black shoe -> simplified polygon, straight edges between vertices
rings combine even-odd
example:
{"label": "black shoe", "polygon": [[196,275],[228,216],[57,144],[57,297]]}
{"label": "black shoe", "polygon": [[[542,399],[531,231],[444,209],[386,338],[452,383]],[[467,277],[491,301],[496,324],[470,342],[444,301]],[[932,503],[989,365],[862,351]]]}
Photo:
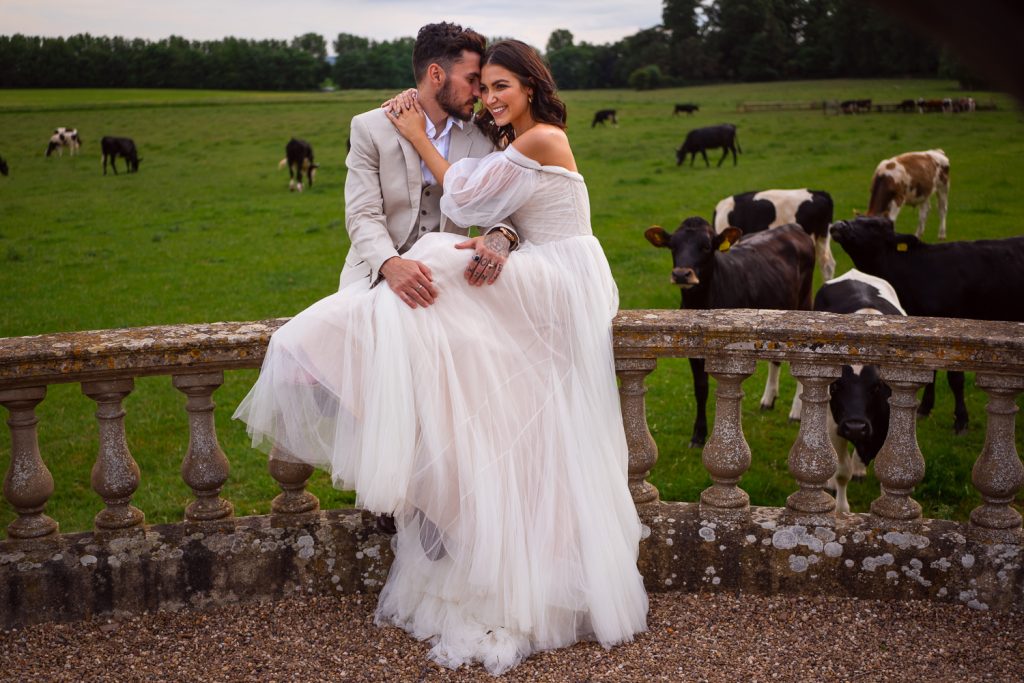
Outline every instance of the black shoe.
{"label": "black shoe", "polygon": [[395,535],[397,532],[394,516],[389,514],[378,514],[376,520],[376,525],[378,530],[383,533],[389,535]]}
{"label": "black shoe", "polygon": [[420,525],[419,534],[421,545],[427,558],[433,561],[438,561],[448,556],[442,540],[442,534],[436,525],[424,516],[423,517]]}

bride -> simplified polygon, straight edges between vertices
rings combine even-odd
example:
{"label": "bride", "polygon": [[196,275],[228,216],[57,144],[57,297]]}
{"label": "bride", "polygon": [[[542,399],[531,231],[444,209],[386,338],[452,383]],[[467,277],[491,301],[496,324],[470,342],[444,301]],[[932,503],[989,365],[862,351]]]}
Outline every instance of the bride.
{"label": "bride", "polygon": [[485,111],[478,122],[503,151],[449,165],[427,139],[422,109],[412,100],[393,114],[393,123],[414,146],[444,190],[440,209],[458,225],[491,225],[510,215],[521,240],[502,263],[467,262],[461,236],[434,232],[420,238],[404,256],[429,264],[438,294],[432,306],[411,308],[389,287],[347,288],[312,305],[274,333],[258,382],[237,410],[257,445],[269,442],[285,457],[329,469],[336,486],[355,489],[360,507],[396,516],[395,559],[377,604],[376,623],[395,625],[432,644],[430,658],[450,668],[477,661],[497,676],[534,653],[592,638],[609,648],[646,629],[647,597],[636,564],[641,526],[627,488],[627,451],[614,372],[610,324],[618,305],[617,289],[604,254],[591,229],[588,195],[564,131],[566,115],[550,74],[533,49],[518,40],[495,42],[483,57],[481,90]]}

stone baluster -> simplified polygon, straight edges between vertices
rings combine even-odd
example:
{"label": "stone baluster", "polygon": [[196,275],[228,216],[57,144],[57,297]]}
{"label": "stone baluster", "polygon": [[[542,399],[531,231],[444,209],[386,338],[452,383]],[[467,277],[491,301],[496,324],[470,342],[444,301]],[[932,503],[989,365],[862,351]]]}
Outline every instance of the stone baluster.
{"label": "stone baluster", "polygon": [[275,447],[271,449],[268,465],[269,472],[282,489],[282,493],[275,497],[272,502],[272,512],[276,514],[298,514],[319,510],[319,501],[316,496],[305,490],[306,484],[314,469],[311,465],[296,462],[279,457],[280,451]]}
{"label": "stone baluster", "polygon": [[9,412],[8,424],[11,436],[11,457],[3,488],[4,496],[19,516],[6,527],[10,539],[30,539],[44,537],[58,532],[58,523],[44,513],[47,502],[54,490],[54,481],[40,454],[37,437],[35,407],[45,398],[46,386],[17,389],[0,390],[0,402]]}
{"label": "stone baluster", "polygon": [[1016,451],[1015,434],[1016,397],[1024,388],[1024,377],[978,373],[975,385],[987,392],[990,400],[986,408],[988,415],[985,442],[972,471],[972,481],[980,493],[983,502],[970,513],[970,532],[977,537],[995,542],[1020,543],[1022,517],[1011,505],[1024,482],[1024,468]]}
{"label": "stone baluster", "polygon": [[646,479],[657,460],[657,446],[649,430],[646,414],[645,397],[647,390],[644,379],[656,368],[657,360],[653,358],[615,358],[616,372],[620,380],[619,390],[621,409],[628,450],[628,471],[629,489],[635,505],[657,502],[659,498],[658,490]]}
{"label": "stone baluster", "polygon": [[189,415],[190,440],[188,450],[181,466],[182,478],[197,497],[185,509],[185,520],[190,522],[215,520],[230,517],[233,513],[233,505],[219,496],[230,470],[230,464],[219,444],[215,428],[213,392],[224,383],[223,371],[197,374],[175,375],[172,379],[173,386],[187,396],[186,410]]}
{"label": "stone baluster", "polygon": [[738,487],[738,483],[751,464],[751,452],[742,430],[742,410],[741,401],[744,395],[740,384],[756,370],[756,361],[748,359],[722,358],[711,358],[706,360],[705,369],[716,381],[716,403],[714,425],[709,439],[702,452],[702,462],[714,483],[700,494],[700,506],[725,511],[747,511],[749,507],[749,495]]}
{"label": "stone baluster", "polygon": [[892,391],[890,399],[890,423],[886,439],[875,460],[874,471],[880,483],[882,494],[870,504],[871,512],[881,518],[893,521],[911,521],[921,518],[921,506],[910,496],[914,488],[923,479],[925,472],[925,462],[917,441],[916,423],[917,391],[933,379],[933,371],[899,366],[882,366],[881,375]]}
{"label": "stone baluster", "polygon": [[123,400],[134,388],[134,380],[130,378],[82,382],[82,392],[98,404],[96,415],[99,425],[99,453],[91,474],[92,487],[105,501],[106,507],[95,516],[94,523],[98,531],[126,529],[143,525],[144,513],[130,504],[131,498],[138,486],[140,479],[140,471],[128,448],[125,435]]}
{"label": "stone baluster", "polygon": [[796,362],[791,364],[791,373],[799,382],[802,387],[802,411],[798,436],[789,453],[788,469],[800,488],[787,498],[787,514],[796,517],[820,517],[828,514],[831,519],[816,519],[815,524],[824,524],[834,520],[831,516],[836,507],[836,500],[824,488],[831,477],[837,472],[838,457],[827,431],[827,420],[830,397],[829,386],[833,380],[841,375],[841,366]]}

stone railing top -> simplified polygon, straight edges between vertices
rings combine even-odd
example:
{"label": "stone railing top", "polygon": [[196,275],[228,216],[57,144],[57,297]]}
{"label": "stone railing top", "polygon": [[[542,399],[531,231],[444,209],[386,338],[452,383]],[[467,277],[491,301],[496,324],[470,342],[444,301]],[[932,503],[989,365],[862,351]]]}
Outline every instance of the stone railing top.
{"label": "stone railing top", "polygon": [[[738,309],[710,311],[656,310],[623,310],[614,321],[614,345],[618,358],[703,355],[831,363],[848,362],[854,358],[864,363],[911,364],[920,367],[1024,374],[1024,323],[890,316],[852,316],[827,313]],[[260,366],[270,336],[287,318],[258,321],[171,325],[0,338],[0,389],[57,383],[101,380],[115,377],[191,373]]]}
{"label": "stone railing top", "polygon": [[861,363],[897,365],[906,364],[933,369],[951,369],[1024,374],[1024,323],[878,315],[845,315],[821,312],[734,309],[701,311],[667,310],[624,310],[616,317],[614,344],[617,357],[688,356],[713,352],[715,356],[829,363],[848,363],[854,359]]}
{"label": "stone railing top", "polygon": [[289,318],[281,318],[250,322],[226,322],[156,326],[61,333],[0,339],[0,389],[30,385],[99,380],[116,377],[171,374],[257,367],[261,364],[269,338]]}

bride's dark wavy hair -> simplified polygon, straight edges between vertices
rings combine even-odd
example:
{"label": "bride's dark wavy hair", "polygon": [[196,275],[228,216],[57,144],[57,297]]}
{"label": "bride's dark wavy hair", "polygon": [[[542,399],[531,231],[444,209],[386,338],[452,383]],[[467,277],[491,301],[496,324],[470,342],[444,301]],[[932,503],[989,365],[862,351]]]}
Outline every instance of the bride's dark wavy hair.
{"label": "bride's dark wavy hair", "polygon": [[[515,75],[522,85],[532,90],[531,115],[535,121],[554,125],[562,129],[566,128],[567,116],[565,103],[557,96],[555,83],[550,71],[535,49],[520,40],[509,39],[497,42],[489,46],[483,56],[481,67],[491,64],[505,68]],[[485,134],[500,148],[507,146],[514,138],[515,134],[511,125],[497,126],[490,112],[484,107],[482,114],[477,116],[476,123]]]}

